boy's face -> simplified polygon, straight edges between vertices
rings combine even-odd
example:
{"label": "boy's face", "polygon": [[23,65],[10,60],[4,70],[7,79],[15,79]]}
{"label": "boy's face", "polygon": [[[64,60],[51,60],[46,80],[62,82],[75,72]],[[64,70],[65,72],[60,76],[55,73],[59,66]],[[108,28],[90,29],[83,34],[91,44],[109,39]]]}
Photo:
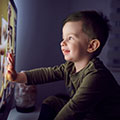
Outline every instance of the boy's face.
{"label": "boy's face", "polygon": [[67,22],[63,27],[63,41],[61,43],[61,49],[63,53],[64,57],[66,61],[78,62],[84,59],[88,56],[87,48],[88,48],[89,41],[89,37],[82,31],[82,21],[79,21],[75,22]]}

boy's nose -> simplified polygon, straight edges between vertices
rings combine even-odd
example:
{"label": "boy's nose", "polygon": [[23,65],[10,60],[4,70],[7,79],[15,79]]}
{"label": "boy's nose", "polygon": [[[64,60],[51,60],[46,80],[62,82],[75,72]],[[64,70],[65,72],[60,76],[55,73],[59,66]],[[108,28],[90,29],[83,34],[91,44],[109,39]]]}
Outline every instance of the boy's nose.
{"label": "boy's nose", "polygon": [[61,41],[60,45],[62,46],[66,46],[66,43],[64,39],[63,41]]}

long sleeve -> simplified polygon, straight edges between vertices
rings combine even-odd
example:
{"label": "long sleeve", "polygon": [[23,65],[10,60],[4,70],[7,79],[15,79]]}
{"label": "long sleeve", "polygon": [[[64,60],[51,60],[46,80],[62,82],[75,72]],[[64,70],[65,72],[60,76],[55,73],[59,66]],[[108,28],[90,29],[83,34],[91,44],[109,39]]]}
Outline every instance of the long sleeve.
{"label": "long sleeve", "polygon": [[63,65],[52,67],[44,68],[40,68],[27,71],[25,73],[27,77],[27,84],[40,84],[47,83],[55,81],[62,80],[64,79],[64,75],[65,73],[64,72],[65,64],[61,64]]}

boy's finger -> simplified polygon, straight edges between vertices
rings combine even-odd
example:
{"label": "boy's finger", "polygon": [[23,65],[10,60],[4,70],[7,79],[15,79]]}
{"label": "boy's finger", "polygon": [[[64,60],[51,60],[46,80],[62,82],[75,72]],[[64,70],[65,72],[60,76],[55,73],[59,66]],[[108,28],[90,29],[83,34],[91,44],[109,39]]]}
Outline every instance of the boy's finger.
{"label": "boy's finger", "polygon": [[8,62],[13,65],[14,65],[14,59],[12,55],[12,54],[9,53],[8,56]]}
{"label": "boy's finger", "polygon": [[14,66],[10,64],[7,66],[7,70],[14,70]]}
{"label": "boy's finger", "polygon": [[8,70],[6,75],[7,79],[8,80],[12,81],[12,75],[11,71]]}
{"label": "boy's finger", "polygon": [[16,78],[16,74],[12,71],[8,70],[6,75],[7,79],[7,80],[12,81],[14,81]]}
{"label": "boy's finger", "polygon": [[13,58],[8,57],[8,62],[12,64],[14,63],[12,59]]}

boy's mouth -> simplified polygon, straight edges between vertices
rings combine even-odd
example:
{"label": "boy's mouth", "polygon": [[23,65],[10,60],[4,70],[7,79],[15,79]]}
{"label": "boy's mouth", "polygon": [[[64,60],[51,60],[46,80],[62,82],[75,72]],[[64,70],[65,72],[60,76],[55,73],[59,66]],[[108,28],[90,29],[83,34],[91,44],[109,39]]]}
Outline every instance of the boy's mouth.
{"label": "boy's mouth", "polygon": [[66,55],[70,53],[70,50],[64,49],[62,49],[63,54]]}

